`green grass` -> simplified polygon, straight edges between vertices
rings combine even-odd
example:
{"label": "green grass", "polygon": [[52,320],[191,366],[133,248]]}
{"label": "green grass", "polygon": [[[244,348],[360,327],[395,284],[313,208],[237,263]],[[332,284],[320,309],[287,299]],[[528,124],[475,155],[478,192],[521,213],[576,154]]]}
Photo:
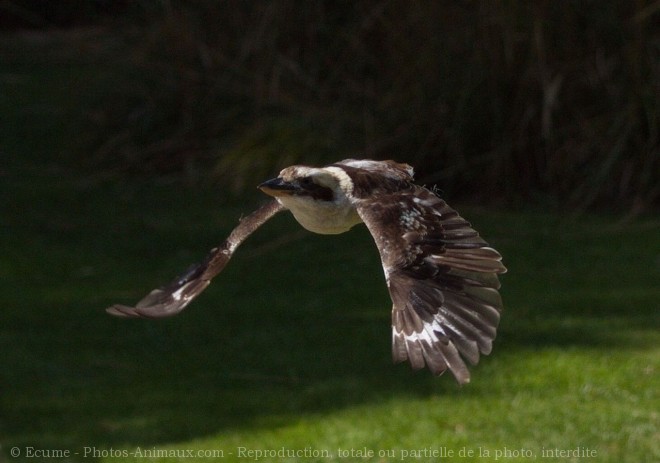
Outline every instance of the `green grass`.
{"label": "green grass", "polygon": [[596,451],[599,461],[646,461],[658,456],[658,304],[659,242],[657,220],[615,226],[606,217],[588,217],[570,224],[548,214],[493,212],[471,207],[460,208],[504,255],[510,271],[502,280],[506,308],[494,352],[473,369],[473,383],[460,389],[449,376],[439,378],[390,364],[389,303],[375,249],[363,228],[332,238],[299,232],[290,216],[278,217],[247,242],[217,281],[183,315],[163,321],[122,320],[108,317],[102,309],[114,302],[131,303],[187,266],[224,237],[240,215],[255,206],[254,197],[242,205],[222,204],[221,195],[206,187],[195,191],[177,183],[102,181],[91,184],[73,177],[41,178],[39,184],[19,178],[3,183],[1,194],[12,199],[4,205],[0,283],[4,309],[0,314],[1,446],[5,456],[11,448],[70,449],[82,461],[85,449],[92,452],[180,449],[223,451],[226,461],[248,461],[258,455],[246,452],[259,449],[328,450],[333,458],[303,459],[307,461],[338,461],[338,448],[374,450],[372,461],[395,461],[406,451],[453,450],[456,461],[489,461],[478,454],[527,450],[540,458],[544,449],[586,449]]}
{"label": "green grass", "polygon": [[[455,205],[503,255],[510,272],[502,278],[505,310],[493,353],[473,369],[473,382],[460,389],[449,375],[438,378],[390,362],[389,302],[376,250],[363,227],[339,236],[315,236],[302,231],[286,214],[274,219],[244,245],[226,270],[192,306],[176,318],[161,321],[121,320],[106,315],[103,308],[115,302],[132,303],[188,266],[225,237],[240,215],[256,207],[257,195],[238,202],[209,187],[193,189],[175,180],[140,180],[82,176],[57,158],[73,129],[58,116],[68,64],[51,73],[30,68],[2,69],[0,101],[7,123],[0,124],[0,150],[7,161],[0,172],[0,461],[42,461],[46,458],[27,458],[27,451],[68,451],[71,455],[59,461],[178,461],[174,458],[141,459],[150,452],[191,450],[198,457],[180,461],[210,461],[203,456],[223,453],[223,461],[255,461],[258,449],[328,452],[329,456],[293,459],[264,457],[258,461],[402,461],[429,461],[428,451],[441,461],[564,461],[634,462],[659,460],[659,379],[660,222],[654,217],[623,224],[608,216],[584,216],[574,222],[540,211],[509,212]],[[595,452],[595,458],[553,457],[551,452],[575,450]],[[370,458],[344,457],[340,450],[374,452]],[[23,455],[18,459],[9,456],[15,446]],[[76,107],[70,98],[64,114]]]}

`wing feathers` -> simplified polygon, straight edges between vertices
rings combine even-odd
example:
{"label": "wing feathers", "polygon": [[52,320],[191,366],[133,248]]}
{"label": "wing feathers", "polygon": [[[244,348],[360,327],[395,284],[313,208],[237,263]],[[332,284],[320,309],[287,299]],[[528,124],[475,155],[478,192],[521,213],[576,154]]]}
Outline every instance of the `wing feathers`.
{"label": "wing feathers", "polygon": [[[454,375],[460,384],[464,384],[470,381],[470,372],[460,356],[458,351],[455,345],[447,339],[446,344],[442,341],[439,345],[443,359],[449,369]],[[432,373],[438,375],[444,372],[444,371],[438,371]]]}
{"label": "wing feathers", "polygon": [[271,201],[241,220],[229,236],[219,247],[212,249],[203,261],[190,267],[187,271],[164,287],[153,290],[133,307],[117,304],[105,309],[109,314],[120,317],[131,318],[162,318],[172,316],[181,311],[210,284],[210,280],[222,271],[231,258],[233,253],[244,240],[258,228],[283,208],[277,201]]}
{"label": "wing feathers", "polygon": [[[506,272],[500,254],[486,243],[465,219],[431,191],[412,184],[413,171],[408,165],[387,161],[349,160],[339,162],[328,167],[333,173],[342,168],[340,186],[368,228],[378,247],[392,302],[392,357],[395,362],[408,361],[414,370],[427,366],[435,376],[450,370],[460,385],[469,382],[471,376],[465,362],[478,363],[480,355],[490,353],[502,310],[498,275]],[[123,317],[161,318],[177,314],[208,286],[212,278],[222,271],[240,244],[261,225],[284,208],[278,201],[272,201],[242,220],[223,243],[208,254],[204,260],[164,287],[152,291],[134,306],[114,305],[106,310],[111,314]]]}
{"label": "wing feathers", "polygon": [[392,353],[394,362],[409,361],[414,370],[426,365],[433,374],[438,375],[449,369],[461,385],[468,382],[471,376],[463,359],[474,365],[479,362],[479,354],[490,354],[500,316],[502,302],[497,290],[500,286],[497,275],[506,272],[499,253],[485,242],[466,220],[430,191],[410,184],[407,189],[393,193],[363,199],[358,202],[357,211],[369,229],[377,245],[386,274],[389,292],[393,302],[392,319],[393,340]]}
{"label": "wing feathers", "polygon": [[422,351],[423,345],[416,339],[410,339],[406,338],[405,343],[407,352],[407,356],[413,369],[417,370],[423,368],[425,365],[424,355]]}
{"label": "wing feathers", "polygon": [[446,265],[455,268],[484,273],[504,273],[506,270],[501,261],[501,257],[499,253],[491,248],[457,249],[448,248],[441,254],[436,254],[428,256],[426,260],[438,265]]}
{"label": "wing feathers", "polygon": [[477,342],[473,340],[466,339],[462,333],[453,330],[452,327],[448,327],[449,332],[450,331],[449,335],[453,340],[454,343],[463,356],[473,365],[477,364],[479,360],[479,356],[480,348]]}

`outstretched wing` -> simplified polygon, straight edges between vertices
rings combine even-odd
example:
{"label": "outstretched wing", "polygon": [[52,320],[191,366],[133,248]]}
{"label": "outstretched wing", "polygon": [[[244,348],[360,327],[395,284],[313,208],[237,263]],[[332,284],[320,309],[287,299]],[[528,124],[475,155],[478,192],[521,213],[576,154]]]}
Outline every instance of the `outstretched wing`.
{"label": "outstretched wing", "polygon": [[211,250],[203,261],[190,267],[187,271],[167,285],[152,291],[133,307],[122,305],[114,305],[106,309],[109,314],[121,317],[138,318],[162,318],[175,315],[181,311],[208,286],[212,278],[222,271],[231,258],[234,252],[243,241],[258,228],[277,213],[284,209],[278,201],[271,201],[241,220],[225,241],[219,246]]}
{"label": "outstretched wing", "polygon": [[460,384],[469,382],[470,374],[463,358],[476,365],[480,354],[490,354],[502,308],[497,274],[506,272],[499,253],[488,245],[471,226],[442,200],[429,190],[414,185],[404,191],[359,200],[357,206],[358,213],[370,231],[378,247],[392,301],[393,361],[398,362],[408,360],[415,370],[427,366],[433,374],[438,375],[449,369]]}

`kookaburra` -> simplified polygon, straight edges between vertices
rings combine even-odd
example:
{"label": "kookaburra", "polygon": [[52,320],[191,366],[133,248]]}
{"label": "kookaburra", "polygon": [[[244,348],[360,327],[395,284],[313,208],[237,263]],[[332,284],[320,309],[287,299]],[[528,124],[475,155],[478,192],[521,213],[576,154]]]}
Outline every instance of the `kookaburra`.
{"label": "kookaburra", "polygon": [[362,222],[367,226],[379,251],[385,278],[392,301],[392,352],[394,362],[409,361],[413,369],[428,367],[435,376],[450,370],[460,384],[468,383],[470,374],[464,360],[476,365],[480,354],[490,354],[502,308],[497,275],[506,272],[499,253],[485,242],[470,224],[431,190],[413,183],[413,170],[409,165],[390,161],[356,160],[348,159],[320,168],[298,165],[285,168],[278,177],[260,184],[258,188],[275,199],[243,219],[220,246],[213,249],[204,260],[167,285],[151,292],[134,307],[115,305],[107,309],[110,314],[123,317],[161,318],[176,314],[186,307],[226,265],[239,245],[260,226],[280,211],[288,209],[305,229],[318,234],[340,234]]}

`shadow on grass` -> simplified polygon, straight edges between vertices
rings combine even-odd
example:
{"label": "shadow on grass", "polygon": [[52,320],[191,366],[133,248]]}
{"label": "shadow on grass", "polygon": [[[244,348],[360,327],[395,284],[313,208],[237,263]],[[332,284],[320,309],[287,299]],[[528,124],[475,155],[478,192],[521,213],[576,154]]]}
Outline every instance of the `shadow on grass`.
{"label": "shadow on grass", "polygon": [[[502,253],[511,272],[502,278],[505,310],[493,353],[474,368],[474,382],[460,390],[449,376],[438,378],[390,362],[389,302],[375,248],[364,228],[335,238],[300,234],[291,217],[279,217],[250,239],[218,280],[189,309],[174,319],[156,322],[112,319],[102,309],[115,302],[132,303],[188,266],[221,240],[249,206],[226,205],[214,190],[191,190],[176,182],[102,182],[94,178],[72,178],[60,158],[64,138],[77,135],[67,114],[49,107],[79,110],[74,90],[88,80],[66,62],[52,68],[12,72],[5,84],[13,82],[3,101],[3,116],[12,123],[0,125],[0,150],[7,164],[0,167],[0,300],[0,454],[12,447],[69,448],[151,445],[188,440],[242,428],[276,427],[310,414],[320,414],[355,405],[384,402],[393,397],[487,395],[490,382],[508,383],[508,375],[525,374],[514,361],[522,351],[588,348],[607,356],[612,349],[639,349],[657,342],[658,223],[614,229],[604,217],[568,225],[554,217],[537,213],[505,213],[457,207]],[[296,230],[295,239],[273,248],[272,242]]]}
{"label": "shadow on grass", "polygon": [[[272,240],[298,229],[291,218],[283,214],[257,233],[238,253],[234,261],[201,298],[177,318],[160,321],[124,320],[108,317],[102,309],[114,302],[132,302],[185,267],[225,235],[245,207],[218,207],[216,193],[149,184],[133,190],[122,184],[86,186],[87,194],[81,195],[79,186],[56,184],[36,192],[18,184],[12,186],[17,208],[30,213],[5,215],[4,246],[9,250],[2,261],[1,292],[7,298],[0,325],[2,399],[1,428],[3,447],[33,445],[42,447],[69,448],[151,445],[194,439],[237,428],[283,425],[303,415],[322,413],[354,405],[384,401],[394,396],[487,394],[487,388],[477,385],[519,350],[586,347],[604,351],[650,346],[654,334],[657,266],[652,257],[638,259],[637,243],[657,239],[649,229],[585,239],[568,239],[548,232],[556,220],[547,216],[545,229],[524,214],[472,212],[466,214],[503,253],[511,272],[502,278],[506,310],[493,354],[475,368],[476,382],[460,390],[449,376],[434,379],[427,371],[411,372],[407,365],[390,365],[389,301],[375,247],[364,228],[336,238],[297,233],[294,240],[270,250]],[[598,218],[592,224],[580,225],[585,232],[603,224]],[[511,240],[508,228],[520,230],[523,238]],[[627,269],[621,276],[606,272],[608,268]]]}

